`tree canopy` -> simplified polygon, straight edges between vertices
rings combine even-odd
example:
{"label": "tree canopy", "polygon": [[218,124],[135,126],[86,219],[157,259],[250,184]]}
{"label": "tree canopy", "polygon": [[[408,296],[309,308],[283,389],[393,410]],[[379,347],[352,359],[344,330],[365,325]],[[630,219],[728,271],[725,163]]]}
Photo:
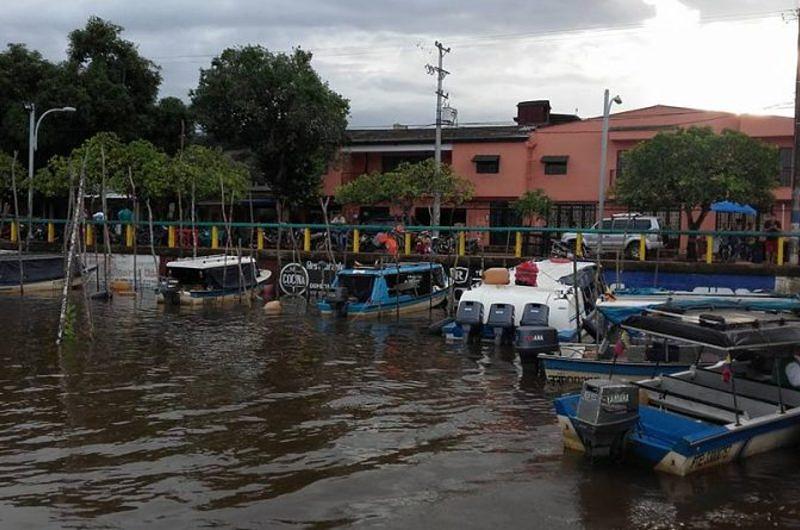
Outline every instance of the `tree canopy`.
{"label": "tree canopy", "polygon": [[289,54],[272,52],[260,46],[247,46],[240,48],[228,48],[213,60],[209,68],[201,70],[198,87],[191,95],[197,121],[212,140],[230,148],[246,148],[251,151],[260,176],[281,202],[287,205],[301,204],[317,197],[321,183],[321,177],[343,141],[349,110],[348,101],[328,87],[311,66],[311,53],[298,49]]}
{"label": "tree canopy", "polygon": [[415,204],[432,199],[437,192],[441,194],[443,204],[457,205],[470,200],[474,192],[474,187],[470,181],[454,173],[450,165],[442,165],[439,171],[433,158],[416,163],[401,162],[394,171],[383,173],[371,173],[360,176],[350,182],[338,187],[335,192],[335,199],[341,204],[368,204],[387,203],[401,208],[408,223]]}
{"label": "tree canopy", "polygon": [[552,201],[545,193],[542,189],[528,190],[514,202],[513,206],[517,214],[524,220],[532,224],[538,218],[547,218],[552,205]]}

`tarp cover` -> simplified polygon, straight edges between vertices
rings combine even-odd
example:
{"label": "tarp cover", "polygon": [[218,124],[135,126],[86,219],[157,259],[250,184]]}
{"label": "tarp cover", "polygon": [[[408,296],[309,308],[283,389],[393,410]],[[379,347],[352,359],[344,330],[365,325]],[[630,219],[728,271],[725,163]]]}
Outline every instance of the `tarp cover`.
{"label": "tarp cover", "polygon": [[[54,280],[62,278],[64,269],[63,260],[61,256],[56,255],[52,256],[27,256],[23,257],[23,270],[24,274],[23,283],[30,283]],[[4,286],[13,285],[18,285],[20,280],[20,269],[18,256],[3,256],[0,260],[0,285]]]}
{"label": "tarp cover", "polygon": [[757,211],[752,207],[748,205],[744,205],[730,201],[720,201],[711,204],[711,211],[722,213],[736,213],[748,215],[756,215]]}
{"label": "tarp cover", "polygon": [[700,300],[660,301],[646,306],[633,304],[629,306],[619,305],[610,306],[599,304],[598,309],[608,321],[614,324],[619,324],[629,317],[642,314],[646,309],[657,309],[670,312],[694,310],[734,309],[748,311],[767,311],[800,313],[800,299],[794,297],[782,299],[771,298],[767,299],[746,299],[704,298]]}
{"label": "tarp cover", "polygon": [[205,271],[204,272],[207,280],[208,286],[214,289],[225,289],[225,290],[242,288],[247,289],[252,288],[255,284],[255,268],[251,265],[242,265],[243,285],[240,285],[240,274],[238,264],[235,263],[226,267],[219,267]]}

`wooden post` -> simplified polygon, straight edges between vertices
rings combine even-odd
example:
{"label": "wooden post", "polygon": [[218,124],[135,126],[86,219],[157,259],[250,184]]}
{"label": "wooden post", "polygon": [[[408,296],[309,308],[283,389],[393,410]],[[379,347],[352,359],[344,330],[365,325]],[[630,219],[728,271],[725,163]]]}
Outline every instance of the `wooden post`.
{"label": "wooden post", "polygon": [[465,254],[466,244],[466,240],[465,242],[466,235],[464,231],[460,231],[458,234],[458,255],[460,256],[464,256]]}
{"label": "wooden post", "polygon": [[515,249],[515,257],[520,258],[522,257],[522,233],[520,232],[516,232]]}
{"label": "wooden post", "polygon": [[706,239],[706,255],[705,260],[707,264],[711,264],[713,261],[713,236],[707,234]]}
{"label": "wooden post", "polygon": [[216,226],[212,226],[211,233],[211,248],[214,249],[218,249],[219,245],[218,235],[218,227]]}
{"label": "wooden post", "polygon": [[134,241],[135,237],[134,232],[134,226],[131,224],[127,224],[125,228],[126,228],[126,246],[129,247],[133,247],[134,245]]}
{"label": "wooden post", "polygon": [[55,227],[54,223],[50,222],[49,222],[47,226],[47,242],[50,243],[54,243],[55,241]]}
{"label": "wooden post", "polygon": [[583,257],[583,236],[581,232],[577,232],[576,242],[575,255],[578,257]]}
{"label": "wooden post", "polygon": [[358,254],[360,250],[360,236],[359,229],[354,229],[353,232],[353,253]]}
{"label": "wooden post", "polygon": [[262,228],[258,228],[257,231],[257,250],[261,251],[262,250],[264,249],[264,229]]}
{"label": "wooden post", "polygon": [[310,228],[306,227],[304,230],[304,237],[303,248],[304,252],[310,252],[311,250],[311,233]]}
{"label": "wooden post", "polygon": [[645,234],[640,234],[639,247],[639,261],[645,261],[646,259],[646,238]]}
{"label": "wooden post", "polygon": [[784,254],[785,237],[778,237],[777,256],[777,265],[783,265],[785,257]]}
{"label": "wooden post", "polygon": [[171,248],[175,248],[176,244],[176,230],[175,226],[169,226],[168,229],[168,247]]}
{"label": "wooden post", "polygon": [[404,235],[404,252],[407,256],[411,254],[411,235],[409,232],[405,232]]}
{"label": "wooden post", "polygon": [[19,225],[18,221],[12,221],[11,226],[10,238],[12,243],[16,243],[18,242],[19,234]]}

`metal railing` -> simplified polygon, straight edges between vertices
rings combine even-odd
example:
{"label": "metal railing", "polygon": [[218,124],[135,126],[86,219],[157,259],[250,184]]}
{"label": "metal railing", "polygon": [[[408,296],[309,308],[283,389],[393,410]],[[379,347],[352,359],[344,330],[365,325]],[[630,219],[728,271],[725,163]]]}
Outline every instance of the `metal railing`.
{"label": "metal railing", "polygon": [[[272,233],[288,233],[291,237],[281,247],[297,246],[297,250],[312,251],[312,241],[329,233],[346,242],[344,250],[357,254],[363,251],[364,235],[382,232],[391,233],[396,238],[401,254],[414,255],[414,236],[435,231],[453,238],[450,254],[463,256],[468,253],[468,234],[505,233],[515,257],[523,258],[525,238],[530,235],[547,236],[558,245],[564,233],[575,234],[574,241],[567,250],[581,257],[591,255],[592,250],[586,243],[586,235],[624,235],[626,247],[636,244],[635,260],[646,261],[648,254],[655,252],[650,247],[661,245],[652,236],[698,238],[704,246],[698,253],[706,263],[713,263],[715,255],[719,258],[723,252],[714,250],[715,242],[735,240],[741,242],[750,240],[752,245],[760,245],[766,240],[774,241],[775,263],[782,266],[786,260],[786,249],[789,238],[800,237],[800,233],[751,231],[681,230],[635,231],[564,227],[530,227],[522,226],[500,227],[478,226],[404,226],[402,232],[394,232],[397,226],[371,225],[284,223],[265,223],[206,221],[191,222],[158,220],[153,222],[159,233],[158,246],[192,248],[192,237],[196,238],[198,248],[221,249],[221,242],[229,230],[238,232],[243,229],[252,230],[253,237],[238,238],[259,250],[278,247],[277,242]],[[109,221],[86,220],[81,223],[83,242],[89,248],[103,243],[97,227],[107,224],[116,235],[114,244],[132,248],[138,235],[144,235],[147,239],[142,245],[149,244],[149,221]],[[69,222],[63,219],[40,219],[31,221],[38,239],[54,244],[58,238],[59,229]],[[26,225],[25,221],[12,219],[0,223],[0,237],[16,243]]]}

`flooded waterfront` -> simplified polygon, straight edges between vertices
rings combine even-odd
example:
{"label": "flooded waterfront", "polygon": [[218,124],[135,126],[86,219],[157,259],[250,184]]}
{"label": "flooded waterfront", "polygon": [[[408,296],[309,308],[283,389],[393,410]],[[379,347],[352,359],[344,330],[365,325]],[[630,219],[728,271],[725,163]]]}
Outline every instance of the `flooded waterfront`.
{"label": "flooded waterfront", "polygon": [[0,298],[2,378],[0,385],[0,528],[307,528],[360,527],[409,528],[481,528],[764,527],[800,525],[799,451],[780,451],[683,479],[635,468],[596,464],[564,452],[550,402],[555,391],[515,364],[512,353],[486,346],[447,345],[427,332],[428,318],[348,322],[293,315],[267,316],[257,309],[167,311],[128,299],[93,306],[98,338],[92,345],[80,339],[59,353],[53,345],[58,309],[56,300]]}

